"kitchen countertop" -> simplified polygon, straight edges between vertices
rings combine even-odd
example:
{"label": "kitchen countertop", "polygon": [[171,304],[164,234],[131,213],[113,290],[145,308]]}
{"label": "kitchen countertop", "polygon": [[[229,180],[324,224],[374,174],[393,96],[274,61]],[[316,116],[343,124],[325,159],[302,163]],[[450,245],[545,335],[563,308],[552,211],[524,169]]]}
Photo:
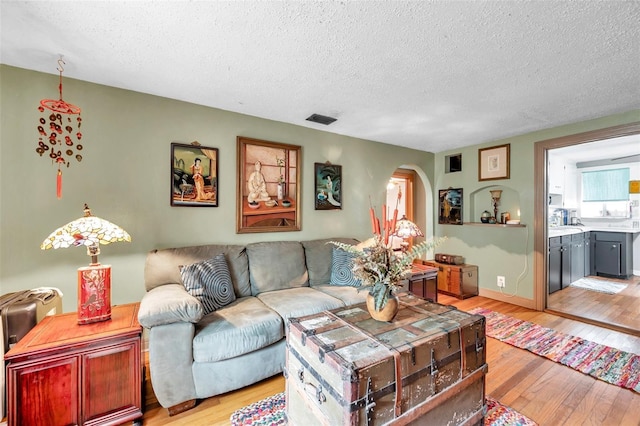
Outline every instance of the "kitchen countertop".
{"label": "kitchen countertop", "polygon": [[631,233],[633,234],[640,233],[640,228],[630,228],[598,226],[568,226],[549,227],[548,232],[548,237],[554,237],[568,235],[585,232],[596,231],[608,232],[627,233]]}

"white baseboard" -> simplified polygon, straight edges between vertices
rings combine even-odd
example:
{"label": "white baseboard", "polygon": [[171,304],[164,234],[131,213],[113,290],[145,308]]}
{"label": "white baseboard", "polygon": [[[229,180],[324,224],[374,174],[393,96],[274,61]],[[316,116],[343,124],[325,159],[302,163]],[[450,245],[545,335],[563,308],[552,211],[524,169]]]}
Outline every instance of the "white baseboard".
{"label": "white baseboard", "polygon": [[479,295],[485,297],[489,298],[503,302],[509,303],[531,309],[535,309],[535,302],[533,299],[529,299],[518,296],[513,296],[497,291],[481,288],[479,288]]}

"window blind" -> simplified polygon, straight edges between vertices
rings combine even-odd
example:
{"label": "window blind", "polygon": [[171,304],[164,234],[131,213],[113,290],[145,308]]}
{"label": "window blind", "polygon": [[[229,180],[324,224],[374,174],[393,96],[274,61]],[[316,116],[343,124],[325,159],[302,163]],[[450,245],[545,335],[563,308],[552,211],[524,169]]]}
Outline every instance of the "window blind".
{"label": "window blind", "polygon": [[625,201],[629,199],[629,193],[628,189],[629,179],[629,168],[622,168],[618,169],[614,169],[594,171],[582,172],[582,201]]}

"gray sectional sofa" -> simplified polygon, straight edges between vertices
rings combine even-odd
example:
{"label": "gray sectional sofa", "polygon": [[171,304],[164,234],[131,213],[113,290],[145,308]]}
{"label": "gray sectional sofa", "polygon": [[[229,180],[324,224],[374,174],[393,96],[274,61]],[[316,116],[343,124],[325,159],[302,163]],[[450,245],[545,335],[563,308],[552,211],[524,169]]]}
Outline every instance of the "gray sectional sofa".
{"label": "gray sectional sofa", "polygon": [[[243,387],[282,372],[285,361],[285,336],[288,318],[302,316],[361,302],[366,299],[366,292],[358,292],[355,287],[331,285],[333,240],[357,244],[355,239],[334,238],[309,241],[260,242],[246,245],[210,245],[154,250],[148,254],[145,266],[145,285],[147,292],[140,303],[139,322],[148,330],[150,375],[154,392],[159,402],[172,415],[193,407],[197,399],[206,398]],[[221,253],[225,255],[237,300],[205,316],[201,302],[186,291],[181,280],[180,267],[212,258]]]}

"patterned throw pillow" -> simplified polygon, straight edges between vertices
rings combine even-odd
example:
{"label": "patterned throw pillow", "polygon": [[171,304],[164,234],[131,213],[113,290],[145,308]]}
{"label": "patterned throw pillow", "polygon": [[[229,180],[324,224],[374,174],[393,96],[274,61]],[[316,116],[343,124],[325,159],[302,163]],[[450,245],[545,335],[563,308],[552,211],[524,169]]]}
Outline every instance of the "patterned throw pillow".
{"label": "patterned throw pillow", "polygon": [[339,248],[334,247],[332,253],[332,259],[331,278],[330,285],[359,287],[361,284],[360,280],[356,279],[353,274],[352,267],[353,269],[353,259],[356,255],[343,250]]}
{"label": "patterned throw pillow", "polygon": [[219,254],[213,258],[189,265],[181,267],[180,272],[183,284],[188,292],[200,301],[203,305],[205,315],[225,306],[231,303],[236,299],[227,263],[223,254]]}

